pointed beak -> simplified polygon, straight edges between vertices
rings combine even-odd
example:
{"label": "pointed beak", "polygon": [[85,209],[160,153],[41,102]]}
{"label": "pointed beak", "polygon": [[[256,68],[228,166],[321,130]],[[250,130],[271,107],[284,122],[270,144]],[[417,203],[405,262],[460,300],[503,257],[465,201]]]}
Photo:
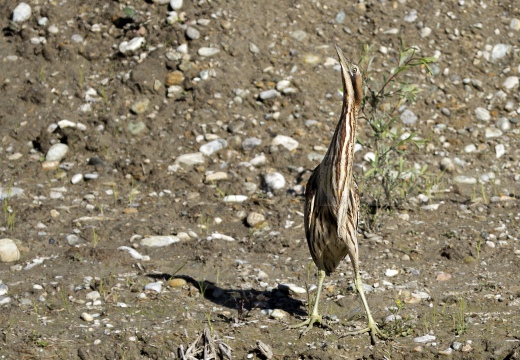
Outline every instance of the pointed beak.
{"label": "pointed beak", "polygon": [[343,77],[350,76],[352,76],[352,73],[350,71],[351,66],[351,62],[347,60],[342,51],[336,43],[335,47],[338,55]]}

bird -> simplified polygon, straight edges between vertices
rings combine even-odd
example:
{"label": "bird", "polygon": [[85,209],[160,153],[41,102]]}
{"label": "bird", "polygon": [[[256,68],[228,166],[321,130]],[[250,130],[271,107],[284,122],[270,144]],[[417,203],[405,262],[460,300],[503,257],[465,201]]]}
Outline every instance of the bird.
{"label": "bird", "polygon": [[327,152],[320,164],[315,168],[306,186],[305,197],[304,223],[307,243],[313,260],[318,269],[318,287],[313,310],[308,319],[300,324],[291,326],[291,328],[307,327],[303,330],[302,336],[312,328],[315,323],[326,325],[318,310],[318,306],[322,288],[325,277],[333,273],[341,261],[348,255],[353,266],[355,287],[361,298],[368,320],[367,327],[357,331],[350,332],[344,335],[353,335],[369,332],[373,344],[375,344],[375,337],[386,338],[378,327],[372,316],[365,296],[360,272],[357,233],[359,217],[360,200],[358,186],[353,175],[354,147],[356,139],[357,120],[363,99],[363,78],[359,67],[353,63],[347,60],[340,47],[336,45],[336,50],[339,59],[343,89],[343,104],[340,118]]}

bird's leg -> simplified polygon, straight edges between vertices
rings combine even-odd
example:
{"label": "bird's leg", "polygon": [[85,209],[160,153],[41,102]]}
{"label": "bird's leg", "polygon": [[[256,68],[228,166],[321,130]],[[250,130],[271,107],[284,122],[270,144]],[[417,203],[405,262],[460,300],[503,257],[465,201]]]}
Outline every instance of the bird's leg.
{"label": "bird's leg", "polygon": [[368,323],[367,327],[361,330],[350,332],[343,335],[343,336],[361,334],[361,333],[370,332],[371,342],[374,346],[376,342],[375,340],[375,336],[386,340],[387,336],[381,332],[373,318],[370,311],[364,292],[363,285],[359,271],[356,271],[355,278],[355,286],[360,296],[368,318]]}
{"label": "bird's leg", "polygon": [[324,323],[322,316],[318,313],[318,306],[321,294],[323,283],[326,275],[324,270],[318,270],[318,287],[315,301],[312,313],[310,314],[308,319],[301,323],[296,325],[291,326],[288,328],[294,328],[307,327],[303,331],[301,335],[302,336],[309,331],[313,327],[314,323],[318,323],[327,327],[329,326]]}

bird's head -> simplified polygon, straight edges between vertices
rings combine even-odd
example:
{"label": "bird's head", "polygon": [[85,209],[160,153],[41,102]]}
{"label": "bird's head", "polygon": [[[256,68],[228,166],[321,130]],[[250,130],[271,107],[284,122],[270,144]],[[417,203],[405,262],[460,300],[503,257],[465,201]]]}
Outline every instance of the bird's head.
{"label": "bird's head", "polygon": [[347,104],[353,106],[355,110],[359,110],[361,106],[363,95],[362,81],[362,76],[359,66],[347,60],[343,53],[341,49],[336,45],[336,50],[338,55],[341,68],[342,80],[344,88],[344,93]]}

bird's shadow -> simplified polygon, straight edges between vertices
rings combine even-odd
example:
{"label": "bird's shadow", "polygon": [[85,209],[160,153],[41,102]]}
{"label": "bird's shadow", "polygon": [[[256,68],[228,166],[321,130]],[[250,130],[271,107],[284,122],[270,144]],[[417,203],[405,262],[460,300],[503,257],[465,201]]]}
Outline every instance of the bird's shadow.
{"label": "bird's shadow", "polygon": [[286,291],[275,288],[275,289],[262,291],[254,289],[229,289],[223,288],[210,281],[204,280],[199,281],[187,275],[179,275],[173,276],[164,273],[162,274],[148,274],[148,276],[157,280],[183,279],[189,284],[198,289],[203,297],[217,305],[236,311],[236,315],[232,315],[233,319],[243,320],[247,318],[250,311],[254,309],[267,309],[272,310],[279,309],[284,311],[293,316],[306,316],[307,312],[304,309],[304,303],[300,300],[292,298]]}

